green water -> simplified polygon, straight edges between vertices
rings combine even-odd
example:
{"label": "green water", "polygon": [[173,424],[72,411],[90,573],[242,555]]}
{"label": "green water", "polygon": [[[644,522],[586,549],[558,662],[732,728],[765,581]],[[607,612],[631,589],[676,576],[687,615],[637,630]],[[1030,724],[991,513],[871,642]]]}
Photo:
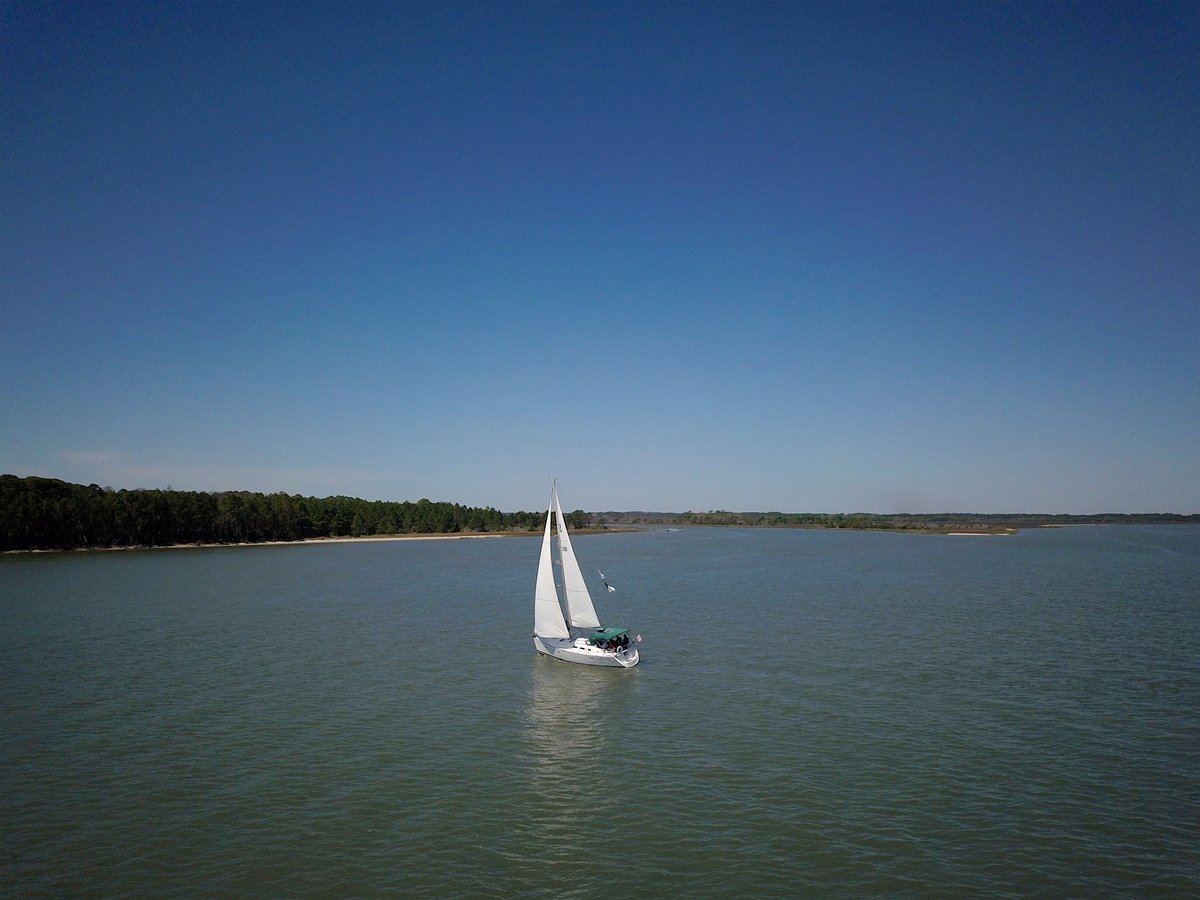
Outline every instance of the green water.
{"label": "green water", "polygon": [[576,538],[584,571],[604,570],[618,593],[594,592],[603,621],[643,633],[642,664],[628,671],[572,666],[535,655],[530,639],[538,538],[50,555],[0,558],[0,862],[5,895],[522,896],[1023,896],[1200,895],[1200,527],[1136,526],[1029,531],[1010,538],[709,529]]}

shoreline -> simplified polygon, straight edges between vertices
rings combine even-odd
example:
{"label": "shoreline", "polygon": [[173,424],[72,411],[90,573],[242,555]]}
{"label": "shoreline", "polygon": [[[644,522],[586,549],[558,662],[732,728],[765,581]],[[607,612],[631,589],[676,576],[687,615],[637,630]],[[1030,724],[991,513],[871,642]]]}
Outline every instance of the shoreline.
{"label": "shoreline", "polygon": [[[106,547],[46,548],[0,551],[0,556],[25,554],[118,552],[168,550],[303,546],[327,544],[409,541],[466,540],[504,538],[541,538],[540,531],[469,532],[320,537],[291,540],[236,542],[183,543],[166,545],[125,545]],[[682,531],[694,528],[727,528],[850,531],[916,535],[1004,537],[1014,535],[1025,529],[1047,528],[1100,527],[1119,523],[1085,522],[1081,523],[1038,523],[1018,527],[1008,526],[983,527],[975,530],[911,527],[894,528],[884,527],[847,528],[823,525],[699,525],[690,523],[682,527],[667,527],[666,531]],[[581,529],[571,532],[576,536],[629,533],[648,533],[660,531],[665,527],[662,523],[646,523],[638,525],[617,524],[613,526]],[[1176,524],[1172,523],[1134,523],[1139,524]]]}
{"label": "shoreline", "polygon": [[466,540],[488,538],[534,536],[526,533],[448,533],[444,534],[419,534],[328,537],[270,541],[218,543],[187,543],[164,545],[124,545],[108,547],[78,547],[69,549],[49,548],[26,550],[8,550],[4,554],[88,553],[202,549],[305,546],[326,544],[406,541],[447,540]]}
{"label": "shoreline", "polygon": [[[291,540],[215,543],[184,543],[165,545],[125,545],[105,547],[45,548],[3,551],[3,555],[63,553],[92,553],[202,549],[271,547],[293,547],[329,544],[416,541],[463,540],[541,537],[541,532],[460,532],[456,533],[440,533],[324,537]],[[639,529],[582,529],[572,533],[576,535],[585,535],[632,532]]]}

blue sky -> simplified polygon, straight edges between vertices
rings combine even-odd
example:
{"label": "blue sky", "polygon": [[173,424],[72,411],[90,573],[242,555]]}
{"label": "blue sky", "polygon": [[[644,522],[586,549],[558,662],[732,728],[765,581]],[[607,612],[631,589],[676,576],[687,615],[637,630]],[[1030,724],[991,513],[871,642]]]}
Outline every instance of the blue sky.
{"label": "blue sky", "polygon": [[544,505],[548,475],[558,475],[565,505],[590,509],[849,511],[1200,512],[1200,22],[1194,3],[500,4],[24,4],[0,5],[0,470],[110,485],[445,500],[516,510]]}

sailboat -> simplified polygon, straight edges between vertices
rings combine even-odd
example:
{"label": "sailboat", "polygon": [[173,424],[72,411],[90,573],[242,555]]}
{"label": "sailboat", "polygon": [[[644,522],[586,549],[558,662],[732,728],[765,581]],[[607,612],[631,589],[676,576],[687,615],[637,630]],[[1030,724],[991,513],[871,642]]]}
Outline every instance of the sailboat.
{"label": "sailboat", "polygon": [[[541,548],[534,599],[534,647],[538,652],[559,660],[592,666],[632,667],[640,661],[639,651],[629,640],[628,629],[601,626],[573,549],[563,516],[555,480]],[[557,526],[557,546],[568,615],[564,615],[554,575],[552,523]]]}

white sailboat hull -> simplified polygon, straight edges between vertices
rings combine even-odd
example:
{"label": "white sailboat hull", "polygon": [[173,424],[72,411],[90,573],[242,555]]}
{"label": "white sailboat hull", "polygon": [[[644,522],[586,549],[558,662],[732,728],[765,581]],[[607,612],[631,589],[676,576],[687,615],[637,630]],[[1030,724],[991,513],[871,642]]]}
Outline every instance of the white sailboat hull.
{"label": "white sailboat hull", "polygon": [[586,665],[629,668],[637,664],[640,658],[638,650],[631,646],[617,651],[607,650],[588,644],[587,638],[551,638],[534,635],[533,640],[535,649],[540,653],[563,661]]}

